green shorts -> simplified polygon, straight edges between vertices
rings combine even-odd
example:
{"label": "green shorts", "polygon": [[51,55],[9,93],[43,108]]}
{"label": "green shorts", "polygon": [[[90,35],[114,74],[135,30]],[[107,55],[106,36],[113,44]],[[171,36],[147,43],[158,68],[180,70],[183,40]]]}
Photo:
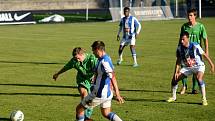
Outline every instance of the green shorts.
{"label": "green shorts", "polygon": [[91,79],[90,81],[88,80],[83,81],[78,83],[77,81],[78,86],[79,87],[77,88],[82,87],[86,88],[89,93],[90,91],[91,83]]}

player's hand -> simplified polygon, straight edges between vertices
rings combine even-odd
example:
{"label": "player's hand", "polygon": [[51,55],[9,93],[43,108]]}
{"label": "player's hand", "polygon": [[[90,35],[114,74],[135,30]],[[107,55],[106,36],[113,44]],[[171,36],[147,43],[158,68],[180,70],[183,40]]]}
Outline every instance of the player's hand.
{"label": "player's hand", "polygon": [[56,81],[58,77],[58,74],[57,73],[53,75],[53,79]]}
{"label": "player's hand", "polygon": [[118,34],[117,36],[117,41],[121,40],[120,39],[120,36]]}
{"label": "player's hand", "polygon": [[116,96],[116,99],[120,105],[121,104],[124,103],[124,99],[120,96]]}
{"label": "player's hand", "polygon": [[214,73],[215,71],[214,64],[211,68],[211,72]]}
{"label": "player's hand", "polygon": [[177,80],[179,76],[179,73],[175,73],[174,78],[174,80]]}

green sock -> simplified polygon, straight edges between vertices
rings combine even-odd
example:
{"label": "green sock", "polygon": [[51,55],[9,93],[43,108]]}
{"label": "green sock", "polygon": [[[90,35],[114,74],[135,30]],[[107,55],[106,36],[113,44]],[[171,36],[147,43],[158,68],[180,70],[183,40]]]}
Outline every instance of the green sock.
{"label": "green sock", "polygon": [[187,89],[187,78],[184,78],[183,80],[182,78],[182,81],[183,87],[184,85]]}
{"label": "green sock", "polygon": [[198,82],[195,76],[194,74],[192,79],[193,85],[192,90],[198,90]]}
{"label": "green sock", "polygon": [[92,108],[88,108],[86,109],[85,110],[85,117],[90,118],[93,112],[93,109]]}

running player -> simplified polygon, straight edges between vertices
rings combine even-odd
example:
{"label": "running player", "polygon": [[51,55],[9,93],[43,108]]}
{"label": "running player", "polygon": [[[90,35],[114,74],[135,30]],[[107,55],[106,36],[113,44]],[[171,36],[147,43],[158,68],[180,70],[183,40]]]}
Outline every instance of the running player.
{"label": "running player", "polygon": [[119,90],[117,84],[117,80],[116,82],[115,77],[113,69],[113,65],[110,57],[106,54],[105,49],[105,44],[101,41],[95,41],[92,45],[92,50],[94,54],[98,59],[98,62],[96,68],[96,73],[95,77],[94,84],[92,87],[91,93],[83,99],[81,103],[76,107],[76,113],[77,121],[84,121],[84,110],[87,108],[93,108],[99,105],[101,110],[102,115],[107,119],[111,120],[112,121],[122,121],[122,119],[116,114],[112,112],[111,107],[111,101],[113,97],[112,88],[111,90],[111,85],[113,86],[116,96],[117,101],[120,103],[124,103],[124,101],[122,97],[120,95]]}
{"label": "running player", "polygon": [[[73,57],[63,68],[53,75],[53,79],[56,80],[57,80],[58,76],[62,73],[66,72],[68,70],[73,68],[77,70],[77,72],[76,81],[78,86],[78,90],[80,94],[81,98],[81,100],[85,97],[87,96],[90,91],[91,83],[94,73],[94,69],[96,65],[97,61],[97,58],[92,54],[85,53],[84,49],[81,48],[81,47],[78,47],[74,48],[72,53]],[[92,115],[92,109],[86,109],[85,112],[85,120],[90,120],[90,116]]]}

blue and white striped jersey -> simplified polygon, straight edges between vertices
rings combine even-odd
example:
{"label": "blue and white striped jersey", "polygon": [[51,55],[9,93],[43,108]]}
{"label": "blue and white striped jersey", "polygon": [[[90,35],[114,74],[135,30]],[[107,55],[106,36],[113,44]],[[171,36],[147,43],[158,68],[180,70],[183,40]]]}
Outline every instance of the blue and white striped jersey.
{"label": "blue and white striped jersey", "polygon": [[201,56],[204,52],[203,50],[198,43],[191,42],[190,41],[189,46],[188,48],[183,46],[182,44],[179,45],[177,49],[177,58],[180,58],[181,62],[181,65],[184,67],[197,66],[204,65],[204,63],[202,59],[202,56]]}
{"label": "blue and white striped jersey", "polygon": [[96,75],[97,73],[96,77],[93,87],[92,93],[91,93],[92,95],[90,96],[101,98],[108,98],[112,93],[110,85],[112,76],[113,69],[114,67],[112,63],[111,59],[106,53],[104,56],[98,59],[98,62],[96,68]]}
{"label": "blue and white striped jersey", "polygon": [[[120,30],[118,31],[122,31],[123,29],[123,37],[127,35],[126,34],[133,36],[135,36],[135,35],[140,33],[141,28],[141,24],[139,22],[135,17],[131,16],[127,17],[123,17],[120,22],[119,27],[120,25]],[[125,32],[125,29],[129,29],[129,32]]]}

